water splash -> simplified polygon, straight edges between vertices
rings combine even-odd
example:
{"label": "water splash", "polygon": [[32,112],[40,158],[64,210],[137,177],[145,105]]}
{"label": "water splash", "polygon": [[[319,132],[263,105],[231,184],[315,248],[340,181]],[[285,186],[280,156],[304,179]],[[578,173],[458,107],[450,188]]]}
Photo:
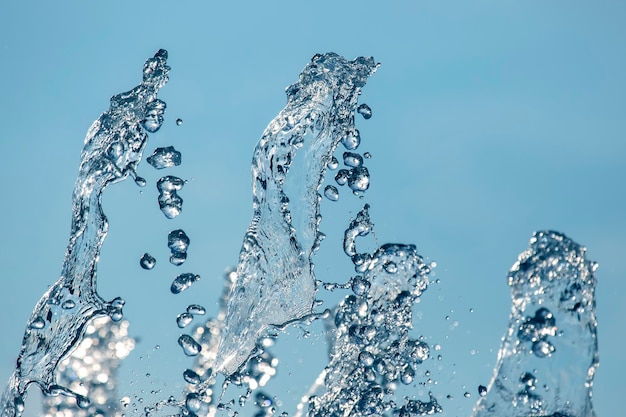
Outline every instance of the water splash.
{"label": "water splash", "polygon": [[534,232],[528,249],[520,254],[518,260],[512,267],[508,277],[512,298],[512,310],[509,327],[498,354],[498,360],[492,380],[474,410],[474,417],[491,416],[540,416],[595,417],[591,401],[593,380],[598,365],[597,334],[597,323],[595,315],[595,281],[594,272],[598,265],[586,259],[585,249],[561,233],[550,231]]}
{"label": "water splash", "polygon": [[[28,386],[34,382],[47,395],[60,393],[76,397],[84,403],[81,396],[60,385],[55,371],[63,359],[80,341],[86,325],[94,318],[107,315],[117,321],[121,320],[124,301],[118,298],[108,303],[100,297],[96,290],[96,266],[102,244],[107,233],[108,223],[101,207],[101,194],[109,184],[123,180],[135,172],[147,140],[147,134],[143,131],[156,132],[162,123],[165,103],[157,99],[158,90],[168,81],[167,51],[159,50],[154,57],[147,60],[143,69],[143,81],[131,91],[112,96],[110,108],[93,123],[86,136],[77,180],[74,188],[71,233],[60,278],[42,297],[34,309],[25,332],[16,368],[3,395],[1,404],[3,417],[19,415],[23,408],[23,397]],[[65,309],[60,306],[69,299],[76,305],[71,309]]]}
{"label": "water splash", "polygon": [[[349,61],[333,53],[315,56],[302,72],[299,81],[287,88],[288,104],[268,126],[255,149],[252,163],[254,215],[244,239],[237,269],[236,279],[229,297],[225,323],[219,344],[215,369],[226,374],[231,374],[241,367],[254,350],[256,341],[271,328],[311,314],[316,291],[311,258],[320,238],[318,229],[320,197],[318,192],[328,163],[337,144],[347,137],[354,137],[354,113],[359,92],[369,76],[378,68],[372,58],[359,58]],[[289,200],[298,201],[296,206],[290,207]],[[300,164],[291,164],[298,157]]]}

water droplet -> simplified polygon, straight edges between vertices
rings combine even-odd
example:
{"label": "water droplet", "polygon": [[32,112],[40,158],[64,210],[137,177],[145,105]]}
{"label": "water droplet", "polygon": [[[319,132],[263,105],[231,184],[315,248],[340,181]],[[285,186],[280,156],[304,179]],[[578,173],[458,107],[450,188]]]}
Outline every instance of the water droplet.
{"label": "water droplet", "polygon": [[196,393],[189,393],[186,398],[185,405],[188,411],[192,413],[197,413],[200,409],[202,405],[202,401],[200,399],[199,395]]}
{"label": "water droplet", "polygon": [[183,188],[184,182],[182,179],[174,176],[166,176],[158,180],[157,184],[157,188],[159,191],[159,195],[158,200],[160,209],[168,219],[172,219],[178,216],[182,210],[183,199],[176,193]]}
{"label": "water droplet", "polygon": [[402,372],[401,377],[401,381],[403,384],[408,385],[412,383],[414,379],[415,375],[415,371],[412,367],[407,365],[405,369]]}
{"label": "water droplet", "polygon": [[324,190],[324,194],[326,198],[327,198],[331,201],[337,201],[339,198],[339,193],[337,188],[331,185],[327,185]]}
{"label": "water droplet", "polygon": [[144,253],[141,258],[140,261],[140,265],[143,269],[148,270],[149,270],[153,269],[156,263],[156,259],[148,253]]}
{"label": "water droplet", "polygon": [[363,155],[364,158],[369,159],[372,157],[371,153],[369,152],[365,152]]}
{"label": "water droplet", "polygon": [[30,322],[29,328],[37,330],[42,329],[45,327],[45,322],[42,317],[37,316],[39,317],[34,318],[31,323]]}
{"label": "water droplet", "polygon": [[146,112],[144,118],[141,122],[142,125],[145,130],[150,133],[154,133],[158,131],[162,125],[164,118],[164,114],[166,107],[166,103],[161,100],[157,99],[146,105]]}
{"label": "water droplet", "polygon": [[370,107],[366,104],[362,104],[357,107],[357,112],[362,115],[365,120],[370,119],[372,116],[372,111]]}
{"label": "water droplet", "polygon": [[478,392],[481,397],[485,397],[487,394],[487,387],[483,386],[484,385],[479,385],[478,388]]}
{"label": "water droplet", "polygon": [[464,395],[464,397],[469,398],[471,397],[471,394],[469,392],[465,392]]}
{"label": "water droplet", "polygon": [[195,282],[200,279],[200,276],[192,273],[183,273],[176,277],[172,284],[170,289],[173,294],[178,294],[183,291],[187,289]]}
{"label": "water droplet", "polygon": [[359,361],[363,366],[370,367],[374,364],[374,358],[372,354],[366,351],[362,351],[361,353],[360,351],[359,358],[358,356]]}
{"label": "water droplet", "polygon": [[360,144],[361,139],[360,136],[360,132],[354,128],[350,128],[342,138],[341,141],[344,147],[348,150],[353,150],[357,149]]}
{"label": "water droplet", "polygon": [[172,230],[168,235],[168,245],[169,249],[173,252],[186,252],[188,248],[190,241],[189,237],[186,234],[182,229]]}
{"label": "water droplet", "polygon": [[261,408],[268,408],[272,406],[273,402],[271,398],[266,394],[262,392],[258,392],[255,397],[256,404]]}
{"label": "water droplet", "polygon": [[186,311],[191,314],[200,315],[205,315],[206,313],[206,309],[203,307],[197,304],[192,304],[187,307]]}
{"label": "water droplet", "polygon": [[362,165],[363,163],[363,159],[361,155],[357,153],[349,152],[344,152],[343,155],[344,164],[347,166],[352,167],[358,167]]}
{"label": "water droplet", "polygon": [[154,150],[153,154],[146,159],[147,162],[156,169],[162,169],[177,166],[181,164],[182,158],[181,153],[172,146],[166,147],[159,147]]}
{"label": "water droplet", "polygon": [[193,320],[193,315],[187,312],[178,315],[176,319],[177,324],[179,328],[184,328],[190,324]]}
{"label": "water droplet", "polygon": [[200,376],[194,371],[190,369],[186,369],[183,373],[183,377],[186,382],[193,385],[200,384],[201,380]]}
{"label": "water droplet", "polygon": [[176,124],[177,126],[181,126],[183,124],[183,120],[181,118],[177,118],[176,120]]}
{"label": "water droplet", "polygon": [[76,395],[76,402],[78,407],[82,409],[86,409],[90,407],[91,403],[91,402],[87,397],[80,395]]}
{"label": "water droplet", "polygon": [[338,168],[339,163],[336,157],[332,156],[330,160],[327,164],[327,167],[332,170],[334,170]]}
{"label": "water droplet", "polygon": [[202,349],[201,345],[198,344],[191,336],[187,335],[181,335],[178,340],[178,343],[181,347],[186,356],[195,356],[199,354]]}
{"label": "water droplet", "polygon": [[76,303],[72,300],[71,299],[63,302],[61,306],[62,308],[67,310],[72,309],[76,306]]}
{"label": "water droplet", "polygon": [[369,290],[371,285],[370,282],[359,275],[356,275],[352,280],[351,288],[354,293],[358,296],[362,296],[366,294]]}
{"label": "water droplet", "polygon": [[353,191],[357,192],[361,192],[365,191],[369,188],[370,180],[369,173],[366,167],[360,166],[352,169],[350,176],[348,179],[348,185]]}
{"label": "water droplet", "polygon": [[338,185],[342,186],[346,184],[351,173],[351,171],[344,169],[340,169],[342,170],[339,170],[335,177],[335,181],[336,181]]}
{"label": "water droplet", "polygon": [[108,307],[107,313],[114,322],[118,322],[122,320],[123,316],[123,312],[122,310],[125,302],[121,297],[117,297],[113,299]]}
{"label": "water droplet", "polygon": [[136,184],[137,185],[141,187],[145,187],[147,182],[146,182],[145,178],[139,176],[135,176],[134,181]]}

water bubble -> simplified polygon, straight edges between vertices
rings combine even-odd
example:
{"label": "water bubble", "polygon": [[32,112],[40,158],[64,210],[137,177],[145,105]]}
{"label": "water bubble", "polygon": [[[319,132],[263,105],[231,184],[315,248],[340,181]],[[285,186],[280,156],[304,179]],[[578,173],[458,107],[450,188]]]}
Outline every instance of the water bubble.
{"label": "water bubble", "polygon": [[352,169],[350,176],[348,179],[348,185],[353,191],[358,192],[366,191],[369,187],[370,181],[369,173],[366,167],[361,166]]}
{"label": "water bubble", "polygon": [[484,385],[479,385],[478,388],[478,392],[481,397],[485,397],[487,394],[487,387],[483,386]]}
{"label": "water bubble", "polygon": [[364,158],[366,159],[370,159],[372,156],[370,152],[365,152],[363,155]]}
{"label": "water bubble", "polygon": [[339,198],[339,193],[337,188],[331,185],[327,185],[324,190],[324,194],[326,198],[327,198],[331,201],[337,201]]}
{"label": "water bubble", "polygon": [[176,319],[177,324],[179,328],[184,328],[190,324],[193,320],[194,316],[191,314],[187,312],[178,315]]}
{"label": "water bubble", "polygon": [[190,369],[186,369],[183,373],[183,377],[186,382],[190,384],[195,385],[200,384],[201,380],[200,376],[194,371]]}
{"label": "water bubble", "polygon": [[351,152],[344,152],[343,155],[344,164],[347,166],[352,167],[358,167],[362,165],[363,163],[363,159],[361,155],[357,153]]}
{"label": "water bubble", "polygon": [[146,159],[147,162],[156,169],[162,169],[177,166],[181,164],[182,157],[180,152],[176,150],[172,145],[167,147],[159,147],[154,150],[153,154]]}
{"label": "water bubble", "polygon": [[365,120],[370,119],[372,116],[372,111],[370,107],[366,104],[362,104],[357,107],[357,112],[362,115]]}
{"label": "water bubble", "polygon": [[191,304],[186,308],[187,313],[198,315],[205,315],[207,310],[203,307],[197,304]]}
{"label": "water bubble", "polygon": [[42,329],[45,327],[45,323],[44,319],[38,316],[32,320],[29,326],[29,328],[36,330]]}
{"label": "water bubble", "polygon": [[71,299],[63,302],[61,305],[62,308],[67,310],[72,309],[76,306],[76,303],[72,300]]}
{"label": "water bubble", "polygon": [[140,265],[143,269],[148,270],[149,270],[153,269],[156,263],[156,259],[148,253],[144,253],[141,258],[140,261]]}
{"label": "water bubble", "polygon": [[164,118],[163,118],[166,107],[166,103],[161,100],[157,99],[146,105],[146,112],[144,118],[141,122],[142,125],[145,130],[150,133],[154,133],[159,130],[163,122]]}
{"label": "water bubble", "polygon": [[176,277],[172,284],[170,289],[173,294],[178,294],[183,291],[189,288],[192,284],[200,279],[200,276],[192,273],[183,273]]}
{"label": "water bubble", "polygon": [[177,126],[181,126],[183,124],[183,120],[181,118],[177,118],[176,120],[176,124]]}
{"label": "water bubble", "polygon": [[334,170],[338,168],[339,163],[336,157],[334,156],[333,155],[327,164],[327,167],[332,170]]}
{"label": "water bubble", "polygon": [[357,149],[360,144],[361,139],[360,136],[360,132],[354,128],[350,128],[342,138],[341,141],[344,147],[348,150],[353,150]]}
{"label": "water bubble", "polygon": [[183,334],[179,337],[178,342],[186,356],[195,356],[199,354],[202,349],[201,345],[196,342],[191,336]]}
{"label": "water bubble", "polygon": [[339,170],[335,177],[335,181],[336,181],[338,185],[342,186],[346,184],[348,181],[349,176],[350,178],[351,171],[344,169],[340,169],[342,170]]}

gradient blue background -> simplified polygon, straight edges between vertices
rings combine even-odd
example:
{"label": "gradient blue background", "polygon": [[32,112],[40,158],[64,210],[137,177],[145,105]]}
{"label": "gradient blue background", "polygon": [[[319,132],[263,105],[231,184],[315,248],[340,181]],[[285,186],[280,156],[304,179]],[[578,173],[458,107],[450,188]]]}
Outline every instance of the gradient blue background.
{"label": "gradient blue background", "polygon": [[[511,306],[505,275],[535,229],[558,229],[589,248],[589,257],[599,262],[597,300],[601,364],[594,385],[594,406],[599,417],[621,414],[626,363],[623,355],[626,283],[625,160],[626,104],[626,4],[618,1],[330,2],[197,2],[133,1],[32,3],[8,1],[0,5],[0,172],[4,185],[0,212],[2,283],[0,294],[0,381],[6,381],[12,371],[26,321],[42,293],[57,279],[68,238],[72,191],[84,136],[91,123],[107,108],[109,96],[133,88],[140,80],[143,62],[160,47],[170,51],[171,80],[159,96],[168,103],[166,124],[148,143],[147,154],[157,146],[173,145],[183,153],[183,165],[167,172],[189,180],[181,194],[185,200],[182,216],[169,222],[157,208],[155,181],[162,175],[144,162],[138,171],[150,184],[141,191],[131,180],[111,187],[102,200],[111,225],[101,258],[98,287],[103,298],[124,297],[132,334],[141,340],[122,370],[125,394],[160,388],[162,397],[180,392],[182,370],[190,364],[177,347],[175,317],[190,302],[199,302],[214,314],[224,269],[236,263],[242,237],[251,216],[249,163],[254,145],[269,122],[285,104],[284,88],[293,82],[313,54],[332,50],[349,58],[372,55],[383,64],[365,88],[361,100],[373,108],[372,120],[356,119],[363,138],[361,151],[370,151],[371,188],[362,202],[344,192],[338,203],[324,202],[322,230],[329,236],[315,264],[319,280],[344,282],[351,273],[349,260],[340,251],[340,236],[350,217],[363,202],[370,202],[378,242],[415,243],[422,254],[437,263],[438,285],[431,286],[416,309],[416,333],[441,346],[442,361],[427,364],[438,383],[427,388],[440,398],[447,416],[469,416],[477,398],[476,386],[488,384]],[[295,327],[275,347],[282,361],[279,377],[266,392],[280,397],[289,413],[323,366],[325,351],[318,327],[308,339]],[[171,229],[184,228],[192,240],[187,264],[176,269],[167,262],[166,235]],[[169,294],[170,280],[179,272],[201,273],[203,279],[179,297]],[[141,271],[137,260],[146,250],[158,258],[155,271]],[[340,296],[322,291],[318,298],[330,301]]]}

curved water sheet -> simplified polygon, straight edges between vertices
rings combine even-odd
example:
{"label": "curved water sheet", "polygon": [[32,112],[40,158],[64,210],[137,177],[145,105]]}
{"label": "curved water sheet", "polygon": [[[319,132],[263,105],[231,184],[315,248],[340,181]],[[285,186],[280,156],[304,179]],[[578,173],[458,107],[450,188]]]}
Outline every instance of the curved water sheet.
{"label": "curved water sheet", "polygon": [[[359,58],[349,61],[333,53],[315,56],[300,75],[298,82],[286,89],[288,104],[267,127],[255,149],[252,162],[253,218],[245,235],[236,272],[236,278],[228,300],[225,323],[220,339],[214,370],[229,375],[238,370],[254,351],[257,340],[272,328],[304,317],[312,313],[316,290],[311,258],[322,237],[318,229],[320,218],[319,209],[321,197],[318,192],[327,166],[338,143],[354,129],[354,114],[360,90],[378,67],[372,58]],[[290,212],[290,201],[294,202],[296,210]]]}
{"label": "curved water sheet", "polygon": [[530,416],[595,417],[591,401],[593,378],[598,365],[597,332],[597,323],[595,315],[595,291],[596,281],[594,274],[597,264],[586,259],[585,248],[560,233],[551,231],[541,231],[534,234],[526,251],[522,252],[508,275],[508,281],[512,294],[512,310],[509,327],[498,354],[498,361],[486,395],[477,402],[473,416],[524,417]]}
{"label": "curved water sheet", "polygon": [[96,267],[101,247],[107,233],[108,223],[101,206],[101,194],[107,185],[125,179],[130,174],[136,178],[135,169],[140,160],[148,137],[145,131],[154,132],[160,128],[166,103],[157,99],[158,90],[168,81],[167,51],[159,50],[154,57],[147,60],[143,69],[143,81],[131,91],[112,96],[110,108],[94,122],[87,133],[81,157],[81,163],[73,194],[73,206],[71,232],[60,278],[42,297],[35,307],[26,328],[16,368],[2,397],[2,417],[18,416],[23,408],[23,397],[29,384],[36,383],[46,395],[67,395],[76,397],[78,405],[84,407],[90,406],[88,399],[60,385],[56,372],[60,362],[80,343],[86,326],[94,318],[107,315],[114,321],[122,320],[123,299],[117,298],[110,302],[103,300],[96,291]]}

